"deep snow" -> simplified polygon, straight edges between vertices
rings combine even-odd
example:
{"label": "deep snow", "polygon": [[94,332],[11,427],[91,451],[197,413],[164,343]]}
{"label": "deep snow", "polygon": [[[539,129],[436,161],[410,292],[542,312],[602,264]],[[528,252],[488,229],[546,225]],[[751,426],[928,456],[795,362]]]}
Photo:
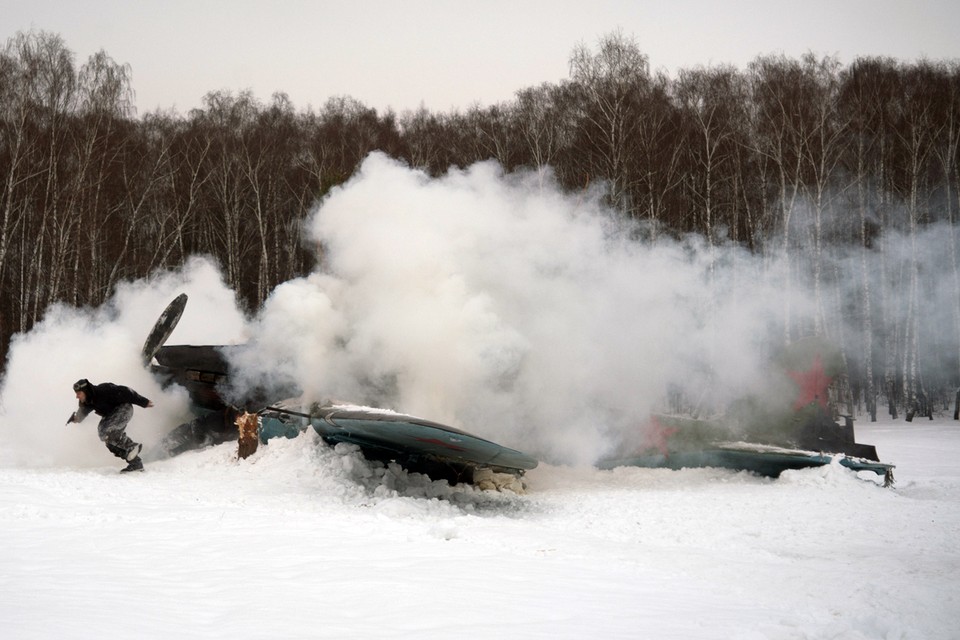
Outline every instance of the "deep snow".
{"label": "deep snow", "polygon": [[960,632],[960,556],[956,544],[960,526],[960,425],[945,415],[933,421],[857,424],[858,441],[876,444],[884,461],[896,463],[897,486],[885,490],[875,474],[856,474],[838,465],[786,473],[776,481],[719,469],[663,470],[541,466],[527,474],[527,495],[477,491],[367,464],[350,446],[328,447],[309,433],[293,440],[274,440],[247,460],[237,461],[235,442],[150,464],[143,474],[119,475],[119,463],[104,450],[102,466],[25,467],[7,463],[0,469],[0,624],[3,638],[573,638],[956,638]]}

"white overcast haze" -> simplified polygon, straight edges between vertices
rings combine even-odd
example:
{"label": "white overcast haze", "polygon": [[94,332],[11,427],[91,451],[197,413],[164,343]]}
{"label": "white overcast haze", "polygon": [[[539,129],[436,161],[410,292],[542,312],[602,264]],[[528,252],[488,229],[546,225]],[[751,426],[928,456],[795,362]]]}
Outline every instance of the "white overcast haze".
{"label": "white overcast haze", "polygon": [[520,89],[567,79],[569,55],[580,42],[594,48],[600,37],[618,30],[638,43],[654,70],[664,70],[673,78],[679,69],[725,64],[743,68],[759,55],[782,53],[795,58],[806,52],[836,56],[845,66],[859,56],[887,56],[906,61],[960,59],[960,4],[954,0],[842,0],[716,2],[709,0],[648,1],[490,0],[469,3],[444,0],[405,0],[339,1],[177,0],[129,2],[125,0],[1,0],[0,35],[4,42],[19,31],[42,30],[61,35],[79,65],[101,48],[117,62],[131,65],[138,113],[173,108],[182,113],[199,106],[206,92],[251,90],[259,100],[268,101],[274,92],[286,92],[297,109],[319,108],[331,97],[348,95],[381,112],[389,108],[398,113],[423,107],[438,113],[507,101]]}

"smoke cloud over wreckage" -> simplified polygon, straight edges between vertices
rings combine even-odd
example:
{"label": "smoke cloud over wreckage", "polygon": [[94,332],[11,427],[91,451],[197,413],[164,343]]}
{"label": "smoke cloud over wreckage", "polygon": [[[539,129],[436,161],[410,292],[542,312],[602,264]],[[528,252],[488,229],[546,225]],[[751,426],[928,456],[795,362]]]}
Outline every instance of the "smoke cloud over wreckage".
{"label": "smoke cloud over wreckage", "polygon": [[[635,432],[668,397],[682,397],[705,410],[722,409],[726,399],[764,389],[766,364],[788,321],[813,328],[817,312],[815,295],[804,288],[794,265],[725,245],[708,246],[697,237],[648,243],[636,239],[638,229],[610,213],[596,194],[562,195],[546,173],[504,173],[496,163],[486,162],[433,179],[381,154],[372,154],[348,183],[334,189],[317,207],[310,226],[314,241],[323,249],[314,274],[279,285],[255,317],[245,317],[213,263],[199,256],[178,270],[121,285],[107,306],[92,310],[53,306],[36,329],[15,339],[3,388],[4,421],[58,425],[71,397],[65,391],[63,405],[48,402],[78,377],[122,380],[156,398],[162,410],[137,417],[159,436],[184,416],[186,400],[178,391],[164,393],[136,361],[139,344],[159,310],[181,290],[190,294],[191,306],[171,338],[171,343],[250,344],[235,365],[237,388],[296,383],[311,400],[337,399],[390,408],[452,424],[553,462],[587,464],[608,453],[625,433]],[[97,459],[78,432],[4,430],[8,440],[30,443],[23,455],[62,462],[80,452]],[[923,269],[937,269],[949,249],[933,228],[924,238]],[[956,349],[949,331],[927,331],[941,346]],[[891,296],[892,314],[903,312],[905,293]],[[901,261],[896,237],[883,259]],[[831,284],[847,296],[857,285],[841,282]],[[57,361],[56,370],[39,372],[35,363]],[[938,305],[922,321],[936,326]],[[840,323],[840,335],[853,336],[856,329]],[[827,317],[829,328],[844,320]]]}

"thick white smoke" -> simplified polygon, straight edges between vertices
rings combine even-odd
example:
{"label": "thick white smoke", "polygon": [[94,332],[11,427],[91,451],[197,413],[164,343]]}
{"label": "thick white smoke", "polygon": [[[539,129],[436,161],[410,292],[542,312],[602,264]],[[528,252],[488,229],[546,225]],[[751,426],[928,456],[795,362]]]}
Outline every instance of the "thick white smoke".
{"label": "thick white smoke", "polygon": [[380,154],[372,154],[349,182],[331,192],[318,208],[311,223],[315,238],[324,248],[322,273],[280,285],[267,303],[254,332],[258,345],[236,364],[250,375],[249,383],[267,384],[264,373],[296,380],[312,400],[332,398],[379,405],[450,424],[553,461],[588,464],[610,449],[622,435],[642,428],[649,414],[676,387],[691,395],[741,393],[763,377],[760,345],[786,302],[779,283],[766,283],[750,257],[736,249],[708,249],[695,243],[659,242],[654,248],[630,240],[621,224],[591,195],[562,196],[547,176],[528,173],[504,175],[497,163],[487,162],[434,179]]}
{"label": "thick white smoke", "polygon": [[245,318],[238,311],[233,293],[226,288],[217,270],[207,260],[193,259],[176,272],[158,274],[146,280],[121,284],[106,305],[96,309],[79,309],[61,305],[52,305],[31,332],[15,336],[11,344],[6,373],[0,393],[0,463],[39,466],[69,463],[96,466],[115,461],[96,435],[99,416],[91,415],[81,424],[64,424],[77,405],[71,384],[84,377],[95,383],[110,382],[127,385],[153,401],[156,406],[150,409],[137,408],[127,433],[149,448],[189,415],[186,394],[172,390],[164,394],[159,384],[142,365],[139,356],[146,338],[163,309],[182,291],[190,295],[189,309],[171,337],[170,343],[226,343],[244,341]]}
{"label": "thick white smoke", "polygon": [[[101,464],[108,454],[96,437],[95,415],[79,426],[62,424],[76,405],[69,385],[79,377],[127,384],[156,402],[156,409],[136,410],[130,433],[149,444],[184,420],[188,406],[183,392],[164,393],[137,360],[144,338],[167,303],[182,291],[189,294],[188,308],[168,344],[250,344],[233,362],[239,389],[297,383],[308,401],[338,400],[378,406],[444,422],[552,462],[592,463],[624,438],[637,433],[673,390],[683,390],[688,398],[736,396],[757,387],[764,377],[769,328],[781,325],[788,294],[770,263],[761,266],[738,248],[707,248],[697,241],[641,243],[591,194],[562,195],[546,174],[505,174],[496,163],[486,162],[433,179],[381,154],[372,154],[349,182],[333,190],[317,208],[310,223],[314,239],[324,249],[315,274],[277,286],[257,318],[248,324],[216,270],[204,259],[194,259],[180,271],[121,286],[106,308],[85,311],[55,305],[36,328],[13,342],[2,393],[0,424],[6,459]],[[794,312],[807,312],[803,299],[788,300]]]}

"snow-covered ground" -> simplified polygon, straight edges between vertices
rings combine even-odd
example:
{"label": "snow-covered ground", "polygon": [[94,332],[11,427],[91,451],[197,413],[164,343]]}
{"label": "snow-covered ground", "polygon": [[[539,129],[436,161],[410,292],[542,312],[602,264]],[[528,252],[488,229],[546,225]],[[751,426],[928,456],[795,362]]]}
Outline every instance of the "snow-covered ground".
{"label": "snow-covered ground", "polygon": [[776,481],[723,470],[701,469],[676,471],[623,468],[611,471],[542,465],[528,474],[526,496],[450,487],[399,471],[371,466],[349,447],[329,448],[310,434],[272,442],[247,460],[237,461],[235,443],[148,464],[145,474],[119,475],[118,462],[103,450],[103,467],[25,467],[8,464],[0,469],[0,631],[2,638],[727,638],[957,638],[960,633],[960,423],[943,418],[857,426],[858,441],[877,445],[882,459],[897,464],[895,488],[885,490],[875,474],[856,474],[838,465],[786,473]]}

